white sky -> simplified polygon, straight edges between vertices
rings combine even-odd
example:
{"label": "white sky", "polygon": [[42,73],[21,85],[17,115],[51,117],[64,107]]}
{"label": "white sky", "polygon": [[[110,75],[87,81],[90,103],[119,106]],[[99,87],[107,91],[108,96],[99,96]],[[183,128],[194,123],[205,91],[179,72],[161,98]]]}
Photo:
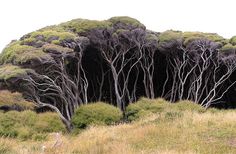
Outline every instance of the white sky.
{"label": "white sky", "polygon": [[236,1],[234,0],[0,0],[0,52],[12,39],[18,39],[23,35],[27,33],[52,24],[57,24],[76,18],[83,18],[100,20],[107,19],[113,16],[129,16],[137,19],[147,26],[147,28],[156,31],[164,31],[170,29],[186,31],[191,31],[214,32],[228,38],[236,34]]}

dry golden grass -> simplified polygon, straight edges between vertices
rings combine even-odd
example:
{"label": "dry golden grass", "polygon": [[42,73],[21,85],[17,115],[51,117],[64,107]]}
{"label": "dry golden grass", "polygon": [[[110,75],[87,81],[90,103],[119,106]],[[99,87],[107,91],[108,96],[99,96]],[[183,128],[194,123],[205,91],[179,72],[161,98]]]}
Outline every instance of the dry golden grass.
{"label": "dry golden grass", "polygon": [[21,93],[15,92],[12,93],[12,92],[5,90],[0,90],[0,106],[7,105],[11,106],[14,105],[18,105],[24,108],[25,109],[32,109],[34,108],[34,104],[32,102],[26,101],[23,97]]}
{"label": "dry golden grass", "polygon": [[177,111],[170,108],[160,113],[151,115],[147,117],[135,122],[127,124],[122,124],[115,126],[94,126],[85,130],[78,135],[58,135],[54,133],[49,135],[50,136],[47,141],[24,141],[2,138],[0,140],[0,152],[4,153],[21,154],[99,154],[159,154],[157,153],[166,154],[184,153],[188,154],[203,153],[207,154],[216,153],[224,153],[231,154],[236,153],[236,111],[231,110],[227,111],[220,111],[200,113],[192,111],[181,111],[181,115],[175,114]]}

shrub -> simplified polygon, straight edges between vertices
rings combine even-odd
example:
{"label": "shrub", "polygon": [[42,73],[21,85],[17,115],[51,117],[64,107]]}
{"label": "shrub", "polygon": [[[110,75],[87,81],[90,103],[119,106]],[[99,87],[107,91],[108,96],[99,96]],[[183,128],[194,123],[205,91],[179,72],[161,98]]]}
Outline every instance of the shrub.
{"label": "shrub", "polygon": [[72,118],[72,124],[73,124],[75,128],[84,128],[92,124],[104,125],[108,125],[119,122],[121,120],[122,116],[122,112],[117,108],[111,105],[103,103],[93,103],[95,104],[90,104],[82,106],[76,110],[76,111],[73,117]]}
{"label": "shrub", "polygon": [[35,112],[31,111],[18,112],[16,111],[9,111],[11,112],[4,113],[0,113],[0,124],[1,122],[0,129],[0,136],[18,138],[23,140],[36,138],[36,139],[40,138],[42,133],[48,133],[52,132],[65,131],[65,128],[59,117],[55,113],[47,112],[49,113],[36,114]]}
{"label": "shrub", "polygon": [[200,113],[202,113],[206,111],[207,110],[198,104],[191,101],[185,100],[181,100],[183,101],[179,101],[173,104],[172,107],[172,108],[177,110],[178,111],[192,111]]}
{"label": "shrub", "polygon": [[38,120],[36,121],[34,125],[34,129],[38,132],[42,133],[47,132],[58,132],[63,130],[64,132],[65,127],[63,123],[61,121],[56,113],[49,112],[45,112],[47,113],[39,114],[37,116]]}
{"label": "shrub", "polygon": [[143,98],[138,101],[138,102],[128,105],[128,107],[126,109],[126,116],[127,120],[131,121],[136,120],[151,113],[159,113],[163,111],[168,105],[167,101],[164,100],[159,98],[160,99],[153,100],[145,98]]}
{"label": "shrub", "polygon": [[166,119],[174,119],[178,117],[181,117],[183,111],[188,111],[202,113],[206,111],[206,109],[195,103],[191,101],[186,100],[175,102],[177,103],[171,103],[163,99],[153,99],[141,98],[138,102],[128,105],[128,106],[126,110],[126,118],[130,121],[136,120],[153,113],[163,113]]}

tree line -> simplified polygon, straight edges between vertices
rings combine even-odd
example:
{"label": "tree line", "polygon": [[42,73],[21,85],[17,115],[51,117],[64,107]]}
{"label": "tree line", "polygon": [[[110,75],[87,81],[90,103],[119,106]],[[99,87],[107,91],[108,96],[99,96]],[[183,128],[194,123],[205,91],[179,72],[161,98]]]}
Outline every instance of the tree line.
{"label": "tree line", "polygon": [[64,44],[64,46],[70,46],[75,52],[49,53],[53,58],[46,61],[36,70],[30,73],[22,79],[23,87],[21,90],[27,97],[41,107],[47,107],[57,112],[62,120],[66,125],[68,129],[71,129],[71,118],[77,108],[82,105],[91,102],[104,101],[116,105],[124,114],[127,105],[138,100],[141,97],[153,98],[162,97],[172,102],[180,100],[190,100],[207,108],[216,104],[225,103],[228,92],[234,90],[236,80],[235,79],[236,59],[234,53],[224,53],[219,50],[221,46],[217,43],[206,39],[197,39],[185,46],[182,41],[175,39],[162,43],[159,42],[154,32],[138,27],[128,26],[124,28],[118,27],[100,28],[91,30],[86,36],[77,38],[73,43]]}

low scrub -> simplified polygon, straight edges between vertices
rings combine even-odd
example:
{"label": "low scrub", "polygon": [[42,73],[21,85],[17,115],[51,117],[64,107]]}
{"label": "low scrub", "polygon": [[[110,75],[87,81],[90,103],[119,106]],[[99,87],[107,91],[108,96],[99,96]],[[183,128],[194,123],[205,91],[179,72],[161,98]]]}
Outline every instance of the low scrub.
{"label": "low scrub", "polygon": [[[0,153],[6,153],[17,154],[21,153],[28,154],[38,154],[40,153],[49,154],[118,154],[122,153],[127,154],[151,154],[161,153],[168,154],[224,154],[222,153],[232,154],[236,153],[236,119],[236,110],[218,110],[214,109],[214,114],[211,109],[203,113],[196,112],[196,110],[185,110],[177,111],[180,108],[172,107],[178,105],[171,103],[163,103],[164,107],[164,111],[142,118],[141,120],[130,123],[126,123],[113,126],[91,127],[83,131],[79,134],[75,136],[67,135],[66,134],[59,136],[59,139],[54,137],[52,133],[45,142],[31,140],[23,142],[19,140],[4,138],[0,138]],[[148,99],[142,99],[138,102],[144,101],[148,101]],[[157,103],[159,101],[155,100],[151,103]]]}
{"label": "low scrub", "polygon": [[73,124],[75,128],[85,128],[90,125],[110,125],[116,123],[120,121],[122,117],[122,112],[117,108],[111,105],[103,103],[95,103],[93,104],[85,105],[76,110],[75,114],[72,119],[72,124]]}
{"label": "low scrub", "polygon": [[191,101],[185,100],[181,100],[183,101],[179,101],[173,104],[172,108],[173,108],[180,111],[193,111],[197,112],[202,113],[206,111],[207,110],[198,104]]}
{"label": "low scrub", "polygon": [[5,137],[18,138],[23,140],[32,139],[37,139],[35,140],[41,139],[45,139],[46,137],[43,133],[57,132],[61,131],[65,131],[65,128],[59,117],[54,113],[49,112],[47,113],[38,114],[32,111],[25,111],[21,112],[13,111],[12,111],[4,113],[0,113],[0,124],[1,122],[0,129],[0,136]]}
{"label": "low scrub", "polygon": [[204,108],[197,104],[193,102],[185,100],[176,102],[177,103],[171,103],[165,100],[160,98],[156,99],[153,99],[141,98],[138,102],[131,104],[127,107],[126,112],[126,117],[128,121],[133,121],[141,118],[148,115],[155,113],[165,113],[167,118],[169,117],[176,116],[178,116],[177,117],[181,115],[181,112],[186,111],[202,113],[206,111]]}
{"label": "low scrub", "polygon": [[153,100],[145,98],[141,98],[138,102],[128,105],[128,106],[126,110],[126,117],[128,121],[131,121],[136,120],[151,113],[156,113],[161,112],[165,109],[168,104],[168,102],[163,99],[159,99]]}

